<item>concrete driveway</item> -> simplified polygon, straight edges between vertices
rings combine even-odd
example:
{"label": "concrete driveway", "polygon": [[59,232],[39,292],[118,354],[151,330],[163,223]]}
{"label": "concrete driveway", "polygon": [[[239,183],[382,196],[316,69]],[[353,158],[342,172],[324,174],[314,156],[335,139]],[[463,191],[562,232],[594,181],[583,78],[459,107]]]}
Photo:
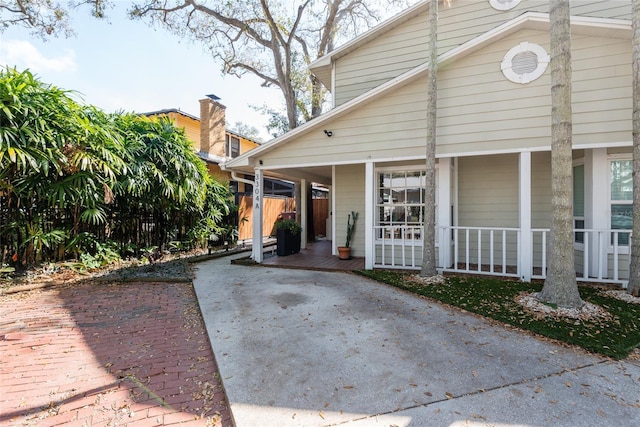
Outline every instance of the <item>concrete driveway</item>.
{"label": "concrete driveway", "polygon": [[456,426],[460,425],[527,426],[608,426],[640,425],[640,366],[626,362],[617,362],[553,344],[455,309],[449,308],[352,274],[230,265],[228,257],[196,265],[194,284],[212,346],[237,426],[327,426],[341,424],[352,426]]}

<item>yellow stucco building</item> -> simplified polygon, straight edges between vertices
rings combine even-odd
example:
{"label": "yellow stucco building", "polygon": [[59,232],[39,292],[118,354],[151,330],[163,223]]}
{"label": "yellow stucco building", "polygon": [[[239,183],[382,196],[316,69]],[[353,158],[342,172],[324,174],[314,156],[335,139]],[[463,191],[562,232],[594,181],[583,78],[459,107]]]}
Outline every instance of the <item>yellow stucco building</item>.
{"label": "yellow stucco building", "polygon": [[200,118],[175,108],[143,113],[148,117],[168,117],[176,127],[184,129],[187,137],[193,144],[194,148],[202,159],[206,162],[209,172],[219,180],[224,182],[228,182],[233,192],[245,192],[244,184],[233,179],[230,172],[221,170],[220,164],[247,152],[252,149],[258,147],[261,143],[226,129],[225,120],[226,116],[225,111],[227,107],[218,102],[218,98],[214,95],[208,95],[200,101]]}

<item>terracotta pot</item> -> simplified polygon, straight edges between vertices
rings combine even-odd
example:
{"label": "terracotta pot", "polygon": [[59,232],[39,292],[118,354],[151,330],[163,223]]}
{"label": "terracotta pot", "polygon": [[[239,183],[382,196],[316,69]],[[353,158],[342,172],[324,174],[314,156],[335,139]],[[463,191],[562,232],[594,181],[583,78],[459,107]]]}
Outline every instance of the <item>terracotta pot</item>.
{"label": "terracotta pot", "polygon": [[351,248],[342,246],[343,247],[338,247],[338,255],[339,259],[343,260],[347,260],[351,259],[351,254],[350,256],[351,250]]}

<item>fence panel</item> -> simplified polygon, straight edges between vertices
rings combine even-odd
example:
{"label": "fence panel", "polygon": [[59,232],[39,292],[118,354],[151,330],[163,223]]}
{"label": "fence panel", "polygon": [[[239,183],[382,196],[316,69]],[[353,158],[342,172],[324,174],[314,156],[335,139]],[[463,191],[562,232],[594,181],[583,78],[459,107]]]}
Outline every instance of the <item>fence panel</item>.
{"label": "fence panel", "polygon": [[329,215],[328,208],[329,199],[313,199],[313,208],[314,228],[315,236],[327,236],[326,221]]}
{"label": "fence panel", "polygon": [[[263,236],[270,236],[275,235],[275,223],[282,212],[288,212],[295,211],[295,199],[291,198],[274,196],[264,196],[263,201]],[[238,230],[239,234],[238,239],[243,240],[251,239],[253,232],[253,197],[249,195],[238,195],[238,213],[239,221]]]}

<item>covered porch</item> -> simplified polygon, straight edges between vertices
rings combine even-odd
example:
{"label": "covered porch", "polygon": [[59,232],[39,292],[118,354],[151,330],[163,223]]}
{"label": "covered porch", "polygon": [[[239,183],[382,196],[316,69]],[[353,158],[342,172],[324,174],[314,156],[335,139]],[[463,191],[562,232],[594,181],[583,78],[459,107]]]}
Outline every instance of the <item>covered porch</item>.
{"label": "covered porch", "polygon": [[[544,150],[536,152],[500,153],[437,158],[436,171],[436,245],[438,266],[441,271],[514,277],[521,280],[544,279],[549,261],[549,227],[552,214],[550,152]],[[322,182],[330,190],[327,241],[307,242],[303,232],[300,254],[284,257],[271,256],[256,245],[251,258],[258,263],[296,267],[343,270],[382,268],[420,269],[422,255],[422,219],[425,207],[424,194],[425,176],[422,158],[349,161],[337,164],[310,163],[302,165],[275,166],[263,164],[254,167],[254,215],[261,215],[263,195],[261,189],[264,176],[285,176],[297,183],[298,219],[304,230],[307,226],[307,183]],[[574,149],[575,272],[579,280],[626,284],[630,259],[631,165],[629,148]],[[361,213],[352,246],[357,266],[337,259],[337,247],[344,241],[347,216],[353,212]],[[261,221],[254,221],[253,236],[262,236]]]}
{"label": "covered porch", "polygon": [[355,257],[349,260],[341,260],[336,256],[332,254],[331,240],[319,240],[307,243],[306,248],[302,248],[299,253],[286,256],[277,256],[274,251],[264,253],[262,264],[269,266],[304,269],[334,271],[346,271],[361,270],[365,268],[365,258]]}

